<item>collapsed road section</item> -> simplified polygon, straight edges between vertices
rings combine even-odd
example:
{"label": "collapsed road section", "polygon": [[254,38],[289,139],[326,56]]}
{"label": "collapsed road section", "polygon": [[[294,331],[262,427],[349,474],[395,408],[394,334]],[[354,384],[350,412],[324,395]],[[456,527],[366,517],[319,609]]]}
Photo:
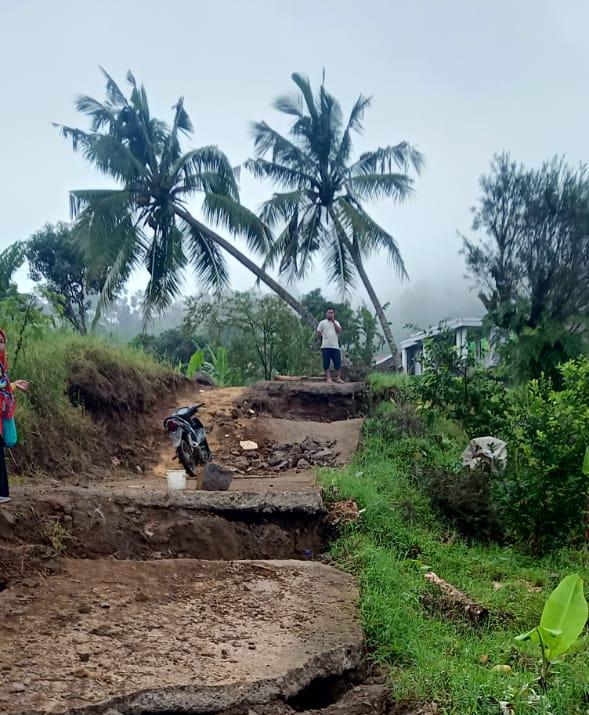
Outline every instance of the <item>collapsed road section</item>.
{"label": "collapsed road section", "polygon": [[[177,493],[166,492],[165,465],[136,479],[72,484],[25,484],[13,489],[15,500],[0,511],[0,650],[0,711],[9,715],[197,715],[285,715],[298,712],[357,715],[385,712],[385,688],[362,680],[363,639],[357,613],[358,590],[353,578],[319,561],[326,539],[325,508],[311,468],[301,469],[296,445],[315,439],[329,440],[338,463],[348,460],[359,439],[361,420],[357,414],[360,388],[298,383],[284,387],[266,383],[248,391],[209,390],[194,399],[202,402],[217,459],[235,472],[229,492],[202,492],[193,487]],[[263,465],[277,445],[288,445],[297,459],[282,472]],[[242,439],[256,439],[259,457],[239,467],[239,444]],[[329,403],[337,407],[330,423]],[[303,410],[307,398],[311,413]]]}

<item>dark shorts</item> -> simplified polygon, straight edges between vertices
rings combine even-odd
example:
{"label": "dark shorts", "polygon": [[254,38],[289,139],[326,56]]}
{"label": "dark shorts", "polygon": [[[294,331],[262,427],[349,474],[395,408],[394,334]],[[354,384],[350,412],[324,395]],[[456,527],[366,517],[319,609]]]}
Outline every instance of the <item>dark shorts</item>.
{"label": "dark shorts", "polygon": [[323,369],[326,370],[331,369],[329,368],[332,361],[335,370],[339,370],[341,367],[341,354],[339,349],[333,348],[321,348],[323,364]]}

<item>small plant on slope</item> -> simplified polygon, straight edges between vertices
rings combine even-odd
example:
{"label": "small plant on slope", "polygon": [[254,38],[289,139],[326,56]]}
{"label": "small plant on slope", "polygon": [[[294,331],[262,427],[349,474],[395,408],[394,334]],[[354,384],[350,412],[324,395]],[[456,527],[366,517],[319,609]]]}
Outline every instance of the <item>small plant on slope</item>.
{"label": "small plant on slope", "polygon": [[577,574],[571,574],[564,578],[550,596],[545,604],[539,625],[528,632],[517,637],[516,641],[524,641],[529,640],[533,643],[540,646],[542,659],[540,683],[545,689],[550,672],[550,666],[576,642],[586,625],[588,616],[588,606],[583,592],[584,584],[582,578]]}

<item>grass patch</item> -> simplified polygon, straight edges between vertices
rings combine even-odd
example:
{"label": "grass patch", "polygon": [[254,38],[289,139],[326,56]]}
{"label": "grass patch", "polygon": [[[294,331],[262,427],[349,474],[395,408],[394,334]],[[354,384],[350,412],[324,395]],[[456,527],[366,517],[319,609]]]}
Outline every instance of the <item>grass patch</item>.
{"label": "grass patch", "polygon": [[[435,701],[442,713],[488,715],[501,713],[500,701],[509,701],[515,713],[587,714],[589,710],[589,639],[586,634],[556,668],[556,673],[547,697],[532,703],[529,689],[539,691],[536,684],[538,654],[532,646],[518,647],[513,638],[537,624],[547,596],[563,577],[574,570],[589,582],[589,558],[586,550],[565,549],[538,559],[515,548],[464,540],[434,511],[421,483],[424,465],[448,468],[458,459],[464,444],[459,441],[460,432],[443,425],[442,435],[393,438],[379,427],[387,413],[381,409],[381,416],[367,421],[362,450],[347,469],[323,474],[323,485],[340,498],[356,500],[363,513],[358,523],[345,527],[331,549],[331,555],[337,565],[357,575],[361,588],[361,612],[371,658],[389,669],[393,695],[397,701],[409,703]],[[489,609],[491,616],[483,626],[477,626],[438,607],[438,593],[424,578],[426,566]],[[398,386],[398,380],[385,380],[378,376],[377,383]],[[499,665],[511,666],[509,674],[492,669]]]}

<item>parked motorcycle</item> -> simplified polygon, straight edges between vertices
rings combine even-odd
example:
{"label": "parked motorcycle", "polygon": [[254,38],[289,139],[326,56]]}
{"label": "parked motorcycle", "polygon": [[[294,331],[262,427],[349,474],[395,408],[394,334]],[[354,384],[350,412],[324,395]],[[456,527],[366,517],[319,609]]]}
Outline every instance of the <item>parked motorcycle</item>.
{"label": "parked motorcycle", "polygon": [[167,431],[173,445],[176,450],[177,457],[184,467],[189,476],[195,477],[198,467],[211,461],[212,455],[207,441],[205,427],[197,416],[198,411],[204,403],[187,407],[182,407],[178,409],[164,420],[164,427]]}

